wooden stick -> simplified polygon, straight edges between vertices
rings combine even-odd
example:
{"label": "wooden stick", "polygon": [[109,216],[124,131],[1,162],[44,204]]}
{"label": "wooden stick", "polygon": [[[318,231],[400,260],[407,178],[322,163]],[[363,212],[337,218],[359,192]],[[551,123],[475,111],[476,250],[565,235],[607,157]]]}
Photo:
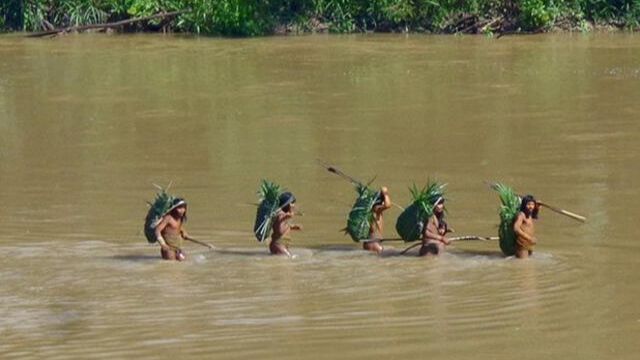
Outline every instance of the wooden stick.
{"label": "wooden stick", "polygon": [[541,201],[538,201],[538,204],[551,210],[555,212],[569,217],[579,221],[581,222],[585,222],[586,221],[586,217],[567,211],[562,209],[556,208]]}
{"label": "wooden stick", "polygon": [[74,31],[81,31],[93,29],[102,29],[113,28],[122,26],[137,22],[151,20],[158,18],[165,18],[177,16],[192,11],[190,10],[181,10],[179,11],[158,13],[153,15],[138,18],[123,20],[111,23],[82,25],[66,27],[27,35],[27,37],[42,37],[50,35],[55,35],[61,33],[66,33]]}
{"label": "wooden stick", "polygon": [[[449,238],[450,241],[459,241],[478,240],[482,241],[497,240],[500,238],[496,237],[490,237],[480,236],[471,235],[467,236],[461,236]],[[413,244],[405,249],[401,252],[400,251],[400,255],[404,255],[406,253],[410,250],[418,246],[422,245],[422,242],[418,242],[420,243]]]}
{"label": "wooden stick", "polygon": [[[569,217],[579,221],[581,222],[585,222],[586,221],[586,217],[573,213],[563,209],[557,208],[541,201],[537,200],[537,203],[541,206],[545,207],[555,212]],[[497,191],[497,183],[485,181],[486,184],[492,189]],[[522,199],[523,197],[524,196],[518,194],[516,195]]]}
{"label": "wooden stick", "polygon": [[330,165],[329,165],[318,159],[317,160],[318,163],[329,171],[349,181],[355,185],[358,185],[363,186],[363,183],[347,175],[338,169]]}
{"label": "wooden stick", "polygon": [[384,242],[397,241],[405,241],[401,238],[385,238],[381,239],[362,239],[358,241],[361,243],[371,242],[374,241]]}
{"label": "wooden stick", "polygon": [[195,243],[209,248],[210,249],[214,249],[214,246],[208,243],[197,240],[190,237],[184,239]]}
{"label": "wooden stick", "polygon": [[421,242],[414,244],[408,247],[399,253],[400,255],[404,255],[406,253],[410,250],[418,246],[421,246],[422,244],[422,242]]}
{"label": "wooden stick", "polygon": [[[361,182],[344,173],[335,167],[327,164],[322,161],[318,159],[317,158],[317,162],[322,166],[325,167],[328,171],[333,173],[349,181],[355,185],[364,186],[366,186]],[[394,206],[403,211],[406,209],[392,201],[390,205]]]}

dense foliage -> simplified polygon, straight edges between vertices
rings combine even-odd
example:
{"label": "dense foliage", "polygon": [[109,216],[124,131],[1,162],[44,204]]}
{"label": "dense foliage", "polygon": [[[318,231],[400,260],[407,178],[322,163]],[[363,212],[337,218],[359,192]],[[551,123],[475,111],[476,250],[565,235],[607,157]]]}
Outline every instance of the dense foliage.
{"label": "dense foliage", "polygon": [[38,31],[46,28],[98,23],[144,16],[164,11],[191,10],[171,21],[156,20],[131,27],[127,30],[156,31],[160,29],[175,31],[234,36],[253,36],[286,31],[312,31],[327,30],[336,32],[387,31],[409,31],[454,33],[458,32],[489,33],[493,31],[542,31],[555,26],[587,30],[591,23],[611,25],[619,27],[636,28],[640,22],[640,0],[406,0],[48,0],[1,0],[0,5],[0,29]]}
{"label": "dense foliage", "polygon": [[516,235],[513,226],[521,204],[521,200],[515,192],[509,187],[503,184],[497,183],[494,188],[498,191],[501,204],[499,212],[500,218],[500,222],[498,230],[499,238],[500,239],[499,244],[502,251],[506,256],[513,256],[516,252]]}
{"label": "dense foliage", "polygon": [[148,202],[149,209],[145,218],[144,229],[144,233],[149,243],[155,243],[157,240],[155,234],[155,230],[164,215],[166,215],[176,197],[169,194],[165,189],[158,187],[159,190],[153,202]]}
{"label": "dense foliage", "polygon": [[412,197],[412,201],[399,216],[396,223],[396,229],[401,238],[406,242],[415,241],[421,239],[424,227],[428,220],[433,214],[434,207],[440,199],[444,199],[444,191],[446,184],[441,184],[436,181],[429,181],[427,185],[421,189],[417,188],[414,184],[410,190]]}
{"label": "dense foliage", "polygon": [[369,239],[371,226],[374,221],[374,217],[373,208],[375,204],[380,198],[381,194],[377,191],[372,189],[365,185],[361,184],[357,184],[356,187],[357,197],[348,216],[345,232],[350,235],[350,236],[354,242],[358,242],[362,240]]}
{"label": "dense foliage", "polygon": [[260,202],[257,209],[253,232],[258,241],[262,242],[268,238],[271,234],[274,218],[280,209],[279,202],[280,195],[285,191],[281,186],[274,182],[262,179],[258,192],[257,192]]}

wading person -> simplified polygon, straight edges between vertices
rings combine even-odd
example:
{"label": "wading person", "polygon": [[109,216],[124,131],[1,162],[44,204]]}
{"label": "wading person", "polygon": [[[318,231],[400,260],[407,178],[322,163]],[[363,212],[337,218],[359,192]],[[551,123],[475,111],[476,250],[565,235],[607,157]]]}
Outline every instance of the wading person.
{"label": "wading person", "polygon": [[427,224],[424,227],[422,235],[422,245],[419,252],[419,256],[436,255],[440,254],[450,243],[450,241],[446,236],[447,233],[451,231],[448,226],[444,218],[444,198],[440,197],[435,203],[432,216],[427,220]]}
{"label": "wading person", "polygon": [[369,234],[369,241],[365,241],[363,244],[363,249],[381,254],[383,250],[383,247],[380,240],[384,239],[384,225],[383,212],[390,208],[392,203],[389,196],[387,187],[382,186],[377,199],[374,203],[372,210],[373,221],[370,225]]}
{"label": "wading person", "polygon": [[534,229],[534,222],[538,217],[539,209],[539,205],[532,195],[527,195],[522,198],[519,212],[513,225],[513,229],[516,235],[516,258],[527,258],[533,253],[533,249],[537,242]]}
{"label": "wading person", "polygon": [[287,236],[291,230],[301,230],[302,226],[292,224],[288,221],[293,218],[295,213],[294,209],[296,200],[294,196],[291,192],[284,192],[279,197],[279,207],[280,209],[274,217],[273,226],[273,231],[271,237],[271,241],[269,245],[270,253],[276,255],[285,255],[292,257],[287,245],[285,242],[291,239]]}
{"label": "wading person", "polygon": [[191,240],[183,227],[187,219],[187,204],[182,198],[174,198],[170,207],[165,215],[161,219],[155,228],[156,241],[161,245],[161,255],[164,260],[171,260],[182,261],[186,258],[182,249],[183,239]]}

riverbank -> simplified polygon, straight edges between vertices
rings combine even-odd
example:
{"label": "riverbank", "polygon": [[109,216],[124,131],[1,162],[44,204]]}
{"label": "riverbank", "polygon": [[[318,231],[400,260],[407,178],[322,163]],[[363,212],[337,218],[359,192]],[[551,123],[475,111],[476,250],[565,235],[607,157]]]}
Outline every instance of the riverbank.
{"label": "riverbank", "polygon": [[53,5],[47,0],[9,0],[0,5],[0,30],[37,32],[89,25],[113,23],[148,17],[160,13],[181,12],[176,16],[132,22],[116,27],[117,31],[130,32],[179,32],[225,36],[258,36],[280,34],[322,32],[345,33],[370,32],[404,32],[454,34],[493,34],[536,33],[553,31],[636,30],[640,27],[640,0],[575,0],[559,2],[550,0],[481,0],[467,1],[387,0],[368,1],[358,0],[281,0],[265,2],[252,2],[240,0],[62,0]]}

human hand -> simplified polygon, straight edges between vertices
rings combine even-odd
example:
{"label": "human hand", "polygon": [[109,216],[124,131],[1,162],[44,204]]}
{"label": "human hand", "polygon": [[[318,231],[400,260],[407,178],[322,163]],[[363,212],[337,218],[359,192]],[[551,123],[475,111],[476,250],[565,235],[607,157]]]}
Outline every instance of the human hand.
{"label": "human hand", "polygon": [[386,186],[382,186],[381,189],[381,193],[386,195],[387,193],[388,195],[388,188]]}

